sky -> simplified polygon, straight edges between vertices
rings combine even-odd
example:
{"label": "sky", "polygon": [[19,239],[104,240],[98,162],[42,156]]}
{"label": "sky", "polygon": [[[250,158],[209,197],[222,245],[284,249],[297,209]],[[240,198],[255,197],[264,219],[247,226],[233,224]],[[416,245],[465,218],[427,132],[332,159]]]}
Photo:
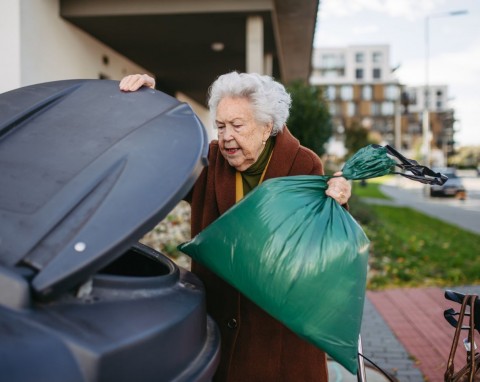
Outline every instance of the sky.
{"label": "sky", "polygon": [[[429,84],[448,85],[450,105],[455,111],[457,121],[455,139],[459,146],[480,145],[480,0],[320,0],[314,47],[342,47],[353,45],[374,44],[388,44],[390,48],[390,66],[397,67],[396,74],[401,83],[409,86],[424,85],[426,81],[426,72],[428,66]],[[426,31],[428,17],[429,57],[427,66]],[[449,12],[468,10],[467,14],[452,16]]]}

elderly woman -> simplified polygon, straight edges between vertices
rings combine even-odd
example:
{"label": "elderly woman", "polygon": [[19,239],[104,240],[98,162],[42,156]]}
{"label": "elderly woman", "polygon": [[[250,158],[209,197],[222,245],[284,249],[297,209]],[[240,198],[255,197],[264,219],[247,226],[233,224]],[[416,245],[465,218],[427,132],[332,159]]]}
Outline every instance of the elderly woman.
{"label": "elderly woman", "polygon": [[[187,198],[192,205],[191,232],[193,237],[224,213],[246,194],[264,180],[276,177],[298,175],[323,175],[323,167],[319,157],[312,151],[300,145],[299,141],[291,135],[286,126],[291,100],[283,85],[275,81],[270,76],[232,72],[219,77],[210,87],[209,108],[218,132],[218,140],[211,141],[209,149],[209,165],[202,173]],[[195,262],[191,268],[204,282],[207,293],[207,310],[220,327],[222,342],[221,360],[214,381],[328,381],[326,357],[322,351],[303,340],[211,272]],[[341,204],[346,204],[351,194],[350,184],[341,176],[329,180],[326,194]],[[155,81],[147,75],[134,75],[123,78],[119,88],[124,91],[134,91],[143,86],[155,87]],[[251,240],[256,240],[253,232]]]}

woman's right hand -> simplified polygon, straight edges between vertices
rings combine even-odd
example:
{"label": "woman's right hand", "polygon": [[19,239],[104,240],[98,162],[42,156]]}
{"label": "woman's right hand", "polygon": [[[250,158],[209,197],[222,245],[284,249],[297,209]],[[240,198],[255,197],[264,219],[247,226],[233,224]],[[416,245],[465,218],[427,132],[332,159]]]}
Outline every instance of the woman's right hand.
{"label": "woman's right hand", "polygon": [[143,86],[147,86],[153,89],[155,88],[155,80],[151,77],[146,74],[135,74],[133,75],[129,75],[123,78],[120,82],[119,86],[121,91],[135,91],[139,89]]}

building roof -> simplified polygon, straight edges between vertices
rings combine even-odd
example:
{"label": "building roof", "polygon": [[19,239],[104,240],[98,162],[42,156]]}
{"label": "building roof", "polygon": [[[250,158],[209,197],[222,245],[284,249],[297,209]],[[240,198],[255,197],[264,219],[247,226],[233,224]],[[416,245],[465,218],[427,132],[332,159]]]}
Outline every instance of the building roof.
{"label": "building roof", "polygon": [[[248,16],[262,16],[264,23],[264,51],[273,55],[273,76],[285,83],[298,79],[308,80],[310,74],[313,39],[319,0],[209,0],[205,1],[191,0],[60,0],[61,16],[123,55],[155,74],[159,88],[167,92],[181,91],[198,102],[205,104],[207,88],[218,75],[234,70],[246,71],[246,21]],[[225,48],[220,51],[214,51],[211,45],[219,41]]]}

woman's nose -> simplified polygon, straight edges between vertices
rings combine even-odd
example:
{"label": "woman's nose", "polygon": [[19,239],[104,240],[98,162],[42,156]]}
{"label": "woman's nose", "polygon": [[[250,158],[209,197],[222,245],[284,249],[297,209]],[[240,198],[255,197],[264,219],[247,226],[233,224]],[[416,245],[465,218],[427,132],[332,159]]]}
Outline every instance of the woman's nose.
{"label": "woman's nose", "polygon": [[225,141],[226,139],[227,141],[233,139],[233,128],[227,125],[228,126],[225,126],[223,137]]}

